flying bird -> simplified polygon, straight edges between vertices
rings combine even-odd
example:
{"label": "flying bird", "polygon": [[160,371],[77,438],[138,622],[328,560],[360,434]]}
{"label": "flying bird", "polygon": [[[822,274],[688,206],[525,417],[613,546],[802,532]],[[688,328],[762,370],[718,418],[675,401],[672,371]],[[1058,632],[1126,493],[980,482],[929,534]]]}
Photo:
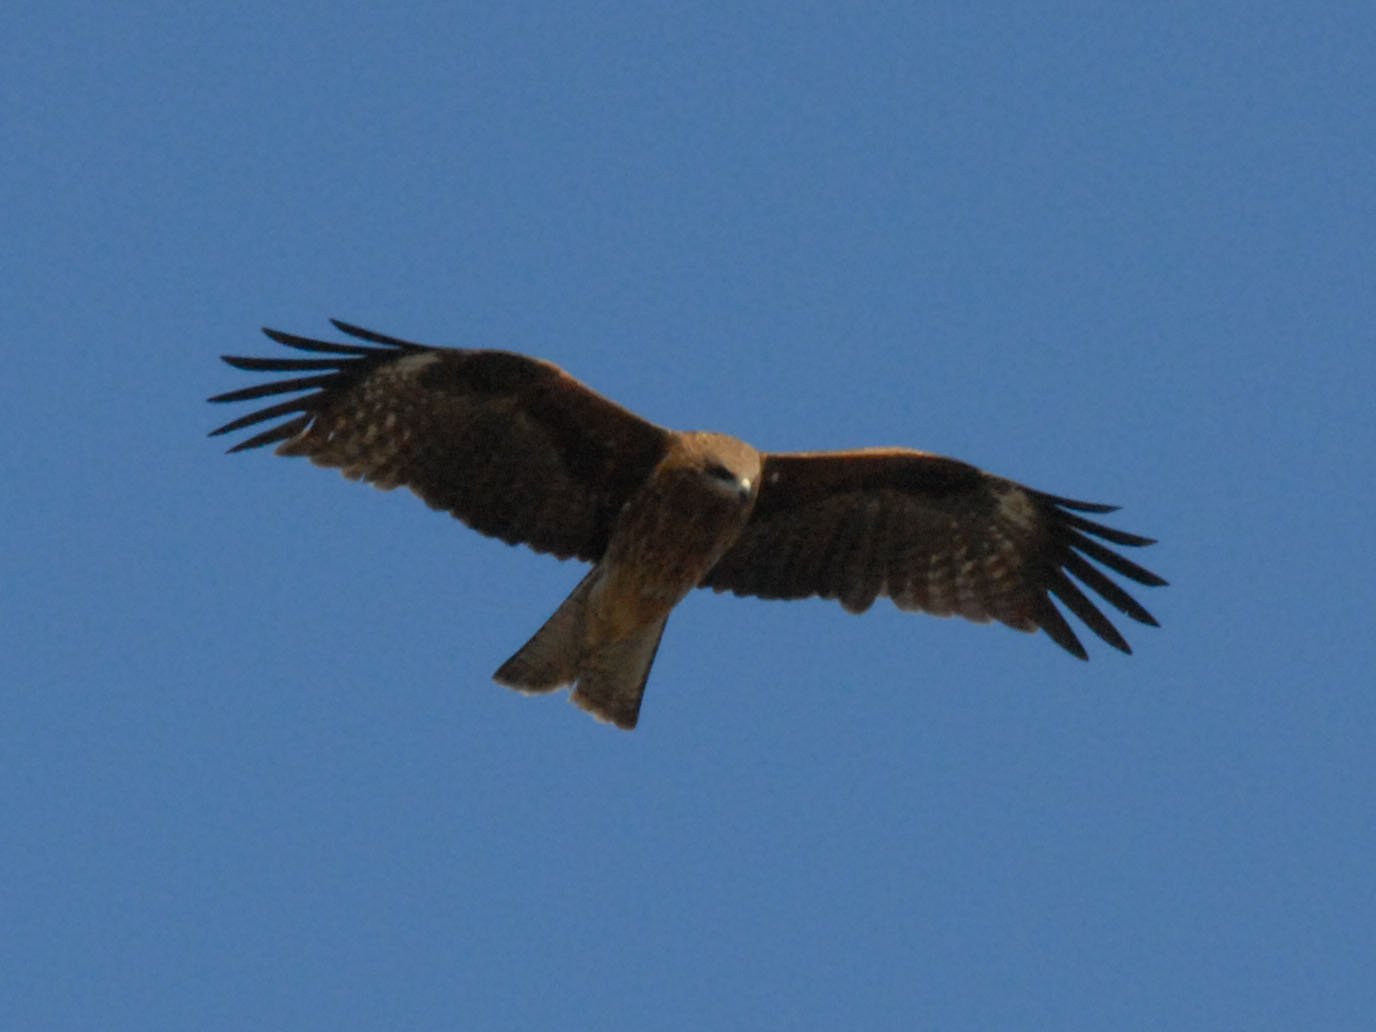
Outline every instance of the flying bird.
{"label": "flying bird", "polygon": [[232,453],[276,443],[280,455],[301,456],[386,490],[404,486],[481,533],[558,557],[588,561],[593,566],[543,626],[493,676],[498,683],[532,694],[573,685],[572,702],[620,728],[635,728],[650,668],[673,607],[696,586],[769,599],[829,598],[858,614],[884,595],[900,608],[1047,633],[1060,647],[1085,660],[1086,650],[1053,598],[1110,646],[1129,654],[1128,642],[1082,589],[1087,589],[1136,622],[1157,627],[1152,615],[1103,570],[1148,587],[1167,582],[1105,545],[1137,547],[1154,542],[1086,518],[1117,508],[1042,493],[950,458],[903,448],[768,454],[724,433],[674,431],[655,425],[589,388],[549,362],[507,351],[428,347],[332,320],[339,332],[364,343],[329,343],[264,328],[270,339],[314,358],[223,357],[235,369],[288,376],[214,396],[212,402],[242,402],[295,394],[220,426],[212,436],[282,419],[230,448]]}

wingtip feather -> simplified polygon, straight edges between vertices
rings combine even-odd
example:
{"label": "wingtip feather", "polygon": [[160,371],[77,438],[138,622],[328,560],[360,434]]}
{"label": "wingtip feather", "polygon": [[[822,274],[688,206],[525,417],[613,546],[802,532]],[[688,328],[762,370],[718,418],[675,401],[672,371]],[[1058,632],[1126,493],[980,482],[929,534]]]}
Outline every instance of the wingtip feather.
{"label": "wingtip feather", "polygon": [[1035,491],[1031,492],[1060,507],[1080,512],[1088,512],[1098,514],[1106,514],[1119,511],[1122,506],[1105,503],[1098,503],[1075,499]]}
{"label": "wingtip feather", "polygon": [[331,324],[342,333],[355,338],[386,347],[400,349],[404,351],[417,351],[424,350],[426,346],[409,341],[370,330],[349,322],[334,318],[330,318]]}

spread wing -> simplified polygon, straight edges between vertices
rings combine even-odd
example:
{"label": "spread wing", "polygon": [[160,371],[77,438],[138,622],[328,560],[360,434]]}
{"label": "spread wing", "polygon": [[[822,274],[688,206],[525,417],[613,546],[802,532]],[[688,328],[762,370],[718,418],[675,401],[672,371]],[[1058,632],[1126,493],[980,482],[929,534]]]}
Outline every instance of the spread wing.
{"label": "spread wing", "polygon": [[703,586],[766,598],[834,597],[850,612],[865,611],[880,595],[890,597],[900,608],[981,621],[996,620],[1023,631],[1041,629],[1066,650],[1083,659],[1087,653],[1052,597],[1108,644],[1130,653],[1126,640],[1082,589],[1087,589],[1136,622],[1156,626],[1155,618],[1099,567],[1142,585],[1165,585],[1165,580],[1111,550],[1103,542],[1132,547],[1152,544],[1151,539],[1109,528],[1079,514],[1112,512],[1115,507],[1071,500],[1038,492],[951,459],[902,449],[766,455],[758,501],[745,531],[703,582]]}
{"label": "spread wing", "polygon": [[240,451],[279,442],[277,454],[302,456],[384,489],[407,486],[431,506],[445,510],[482,533],[566,558],[597,559],[605,548],[612,521],[626,499],[648,475],[668,445],[668,433],[591,390],[550,363],[506,351],[433,348],[393,338],[335,321],[337,329],[368,344],[329,343],[264,329],[272,341],[315,355],[306,359],[223,357],[235,369],[288,374],[287,378],[216,395],[211,402],[241,402],[290,393],[296,396],[250,413],[211,432],[218,435],[286,417],[229,450]]}

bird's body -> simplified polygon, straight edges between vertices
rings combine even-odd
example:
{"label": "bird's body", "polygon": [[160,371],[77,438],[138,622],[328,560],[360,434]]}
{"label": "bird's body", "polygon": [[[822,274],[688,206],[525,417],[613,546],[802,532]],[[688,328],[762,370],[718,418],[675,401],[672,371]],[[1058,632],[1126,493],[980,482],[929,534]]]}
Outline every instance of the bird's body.
{"label": "bird's body", "polygon": [[1084,648],[1050,598],[1052,594],[1106,642],[1126,652],[1127,643],[1067,573],[1136,621],[1155,625],[1155,619],[1089,559],[1143,585],[1165,581],[1101,544],[1144,545],[1150,540],[1100,525],[1077,514],[1113,508],[1042,494],[955,460],[902,448],[770,455],[725,434],[669,431],[597,394],[548,362],[509,352],[430,348],[337,323],[339,329],[374,346],[333,344],[265,330],[278,343],[328,357],[305,359],[225,358],[233,366],[256,371],[314,373],[218,395],[214,401],[244,401],[277,394],[314,391],[235,420],[214,432],[224,433],[285,415],[287,419],[230,450],[280,443],[279,454],[301,455],[383,488],[404,486],[483,533],[595,565],[539,632],[496,672],[496,681],[526,692],[542,692],[573,684],[573,701],[623,728],[635,727],[648,673],[670,612],[695,586],[771,598],[830,597],[856,613],[886,595],[903,608],[1046,631],[1058,644],[1084,659]]}
{"label": "bird's body", "polygon": [[689,433],[678,436],[642,486],[625,503],[615,521],[606,552],[592,572],[534,638],[495,673],[496,681],[522,691],[548,691],[576,682],[573,701],[623,727],[634,727],[649,670],[670,612],[702,580],[739,535],[748,520],[756,496],[760,463],[758,452],[741,442],[719,434]]}

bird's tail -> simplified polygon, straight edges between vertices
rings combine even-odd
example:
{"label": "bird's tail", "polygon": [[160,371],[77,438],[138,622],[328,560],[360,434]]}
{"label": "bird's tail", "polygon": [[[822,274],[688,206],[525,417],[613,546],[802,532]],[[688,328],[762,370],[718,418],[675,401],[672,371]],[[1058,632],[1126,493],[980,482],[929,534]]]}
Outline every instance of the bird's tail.
{"label": "bird's tail", "polygon": [[647,679],[667,621],[667,616],[633,632],[626,638],[604,644],[588,646],[584,629],[588,599],[597,569],[588,574],[533,637],[493,674],[495,682],[526,693],[545,693],[570,684],[576,685],[571,701],[600,719],[627,730],[635,727]]}
{"label": "bird's tail", "polygon": [[598,571],[595,567],[583,579],[533,637],[502,665],[493,675],[495,682],[526,693],[542,693],[552,691],[576,681],[584,649],[587,602]]}
{"label": "bird's tail", "polygon": [[626,638],[601,647],[585,658],[571,701],[600,719],[627,730],[635,728],[646,684],[667,620],[666,616],[638,630]]}

